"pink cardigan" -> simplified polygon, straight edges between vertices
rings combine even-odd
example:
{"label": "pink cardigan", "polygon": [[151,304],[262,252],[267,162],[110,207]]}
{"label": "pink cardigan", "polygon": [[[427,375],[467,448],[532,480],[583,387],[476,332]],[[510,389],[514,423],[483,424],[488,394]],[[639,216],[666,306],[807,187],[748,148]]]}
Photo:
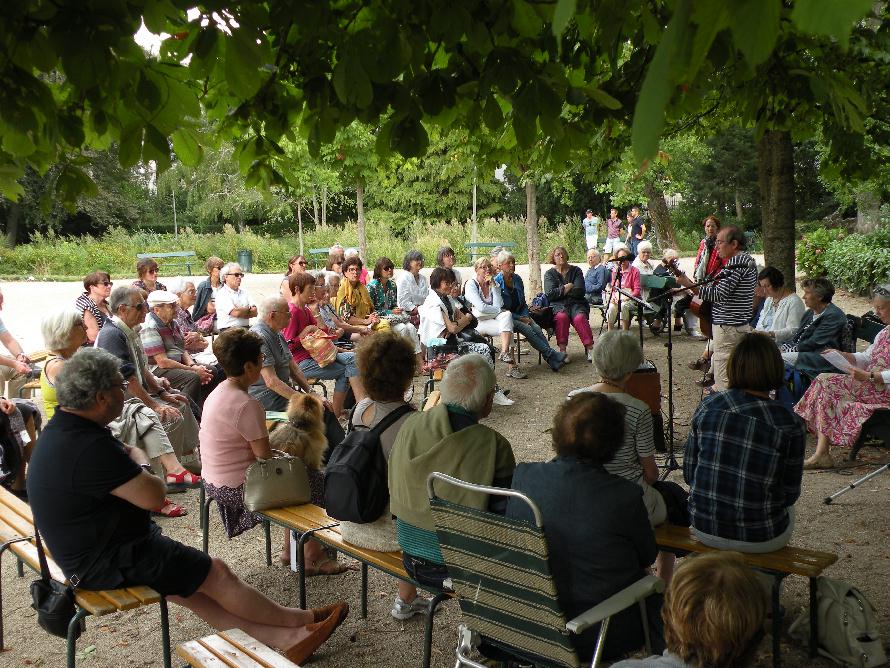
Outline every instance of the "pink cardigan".
{"label": "pink cardigan", "polygon": [[[622,272],[621,280],[621,284],[617,286],[622,288],[626,291],[630,291],[634,296],[639,298],[641,294],[641,283],[640,272],[636,267],[630,266],[627,270]],[[619,294],[615,289],[617,281],[617,267],[613,269],[611,282],[612,288],[612,301],[617,302]]]}

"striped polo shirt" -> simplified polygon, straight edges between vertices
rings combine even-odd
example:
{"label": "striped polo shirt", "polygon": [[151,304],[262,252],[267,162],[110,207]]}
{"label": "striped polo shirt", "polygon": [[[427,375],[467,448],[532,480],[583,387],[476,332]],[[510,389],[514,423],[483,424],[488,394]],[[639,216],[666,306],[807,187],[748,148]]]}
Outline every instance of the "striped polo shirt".
{"label": "striped polo shirt", "polygon": [[699,295],[702,299],[713,302],[712,320],[715,325],[734,326],[743,326],[751,320],[753,312],[753,302],[758,273],[756,263],[747,252],[740,252],[729,259],[718,281],[699,287]]}

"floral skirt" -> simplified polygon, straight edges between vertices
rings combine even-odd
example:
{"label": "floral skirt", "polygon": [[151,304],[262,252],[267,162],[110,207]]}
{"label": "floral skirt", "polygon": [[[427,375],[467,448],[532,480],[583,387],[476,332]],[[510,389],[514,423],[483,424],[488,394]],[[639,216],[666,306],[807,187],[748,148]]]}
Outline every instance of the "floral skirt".
{"label": "floral skirt", "polygon": [[890,388],[884,387],[880,389],[872,383],[859,381],[846,374],[820,374],[807,390],[803,397],[794,408],[795,412],[805,420],[810,431],[825,434],[831,443],[842,446],[851,446],[857,441],[864,423],[876,410],[890,408]]}
{"label": "floral skirt", "polygon": [[261,523],[262,519],[256,514],[244,508],[244,484],[234,488],[225,486],[215,486],[205,480],[203,482],[206,495],[216,501],[221,521],[228,537],[233,538]]}

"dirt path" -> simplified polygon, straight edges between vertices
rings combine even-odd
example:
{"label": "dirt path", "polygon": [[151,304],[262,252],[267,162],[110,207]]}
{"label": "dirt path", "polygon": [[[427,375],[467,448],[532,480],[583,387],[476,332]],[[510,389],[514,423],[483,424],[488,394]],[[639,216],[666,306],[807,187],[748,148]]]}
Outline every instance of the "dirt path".
{"label": "dirt path", "polygon": [[[890,530],[885,524],[890,475],[881,475],[827,507],[821,499],[886,461],[885,452],[866,449],[855,466],[827,472],[805,472],[794,544],[838,553],[840,559],[826,574],[856,583],[877,607],[883,639],[890,640],[890,589],[885,585],[890,571]],[[317,666],[389,666],[413,668],[421,664],[422,619],[397,622],[388,615],[396,589],[393,581],[372,571],[368,620],[362,620],[358,613],[359,573],[309,580],[309,605],[320,605],[344,598],[354,607],[349,619],[311,663]],[[594,369],[584,362],[579,340],[573,336],[569,346],[575,360],[557,375],[538,363],[536,354],[521,359],[530,377],[526,380],[502,380],[518,403],[510,408],[498,408],[486,422],[509,438],[519,461],[539,461],[551,456],[547,434],[554,408],[569,390],[592,383]],[[83,656],[78,666],[161,666],[158,609],[154,607],[88,621],[88,629],[77,645]],[[27,589],[32,573],[17,579],[13,560],[7,556],[1,568],[7,652],[0,655],[1,666],[64,666],[64,641],[45,634],[36,624]],[[283,604],[294,604],[297,598],[296,577],[281,567],[264,566],[262,531],[256,530],[228,541],[216,516],[211,515],[211,554],[226,560],[241,577]],[[41,315],[57,304],[68,304],[79,292],[76,284],[5,283],[3,319],[28,350],[42,347],[38,326]],[[682,452],[690,417],[700,396],[693,382],[697,375],[685,366],[701,352],[702,343],[683,336],[674,339],[674,388],[678,455]],[[435,620],[434,667],[451,666],[459,612],[455,604],[445,604]],[[176,496],[190,511],[186,518],[160,521],[165,534],[199,547],[197,492]],[[171,633],[174,644],[209,633],[208,627],[186,610],[171,606]],[[789,623],[806,608],[807,582],[792,576],[785,581],[782,597]],[[662,392],[667,394],[666,338],[646,334],[645,352],[660,371]],[[801,644],[784,637],[783,641],[784,664],[790,668],[832,665],[825,659],[810,660]],[[247,276],[245,286],[255,297],[275,293],[278,276]],[[862,313],[868,308],[865,300],[839,294],[835,302],[847,312]],[[771,666],[768,638],[756,665]],[[591,316],[595,333],[599,325],[599,315]],[[423,392],[418,382],[417,397]],[[682,479],[676,471],[671,478]]]}

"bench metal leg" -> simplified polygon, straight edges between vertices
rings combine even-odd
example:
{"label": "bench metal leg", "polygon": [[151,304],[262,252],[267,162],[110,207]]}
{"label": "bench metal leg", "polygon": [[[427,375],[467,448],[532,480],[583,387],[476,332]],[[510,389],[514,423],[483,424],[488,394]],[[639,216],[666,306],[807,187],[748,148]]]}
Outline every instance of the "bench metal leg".
{"label": "bench metal leg", "polygon": [[162,635],[163,664],[165,668],[171,668],[171,651],[169,626],[168,609],[166,597],[161,597],[160,602],[161,631]]}
{"label": "bench metal leg", "polygon": [[424,636],[424,647],[423,664],[424,668],[430,668],[431,662],[431,656],[433,629],[433,620],[435,612],[440,603],[450,597],[450,593],[442,592],[433,597],[428,604],[428,609],[426,614]]}
{"label": "bench metal leg", "polygon": [[209,554],[209,508],[214,499],[211,497],[207,497],[201,504],[200,515],[201,513],[202,535],[202,549],[205,554]]}
{"label": "bench metal leg", "polygon": [[[3,610],[2,587],[2,582],[0,582],[0,651],[5,650],[4,639],[3,619],[2,614]],[[13,544],[19,542],[25,542],[31,540],[32,537],[18,537],[0,544],[0,560],[2,560],[3,553]],[[24,576],[22,569],[22,564],[21,559],[17,561],[20,577]]]}
{"label": "bench metal leg", "polygon": [[311,539],[313,534],[319,531],[339,526],[339,523],[332,524],[314,528],[303,532],[299,537],[297,543],[297,552],[299,571],[298,575],[299,591],[299,605],[300,609],[306,609],[306,589],[305,584],[306,578],[304,548],[306,542]]}
{"label": "bench metal leg", "polygon": [[24,577],[24,564],[22,560],[17,558],[17,562],[16,564],[18,577],[20,578]]}
{"label": "bench metal leg", "polygon": [[265,550],[266,562],[267,566],[272,566],[271,545],[271,531],[270,522],[267,520],[263,522],[265,538]]}
{"label": "bench metal leg", "polygon": [[[199,509],[203,509],[206,497],[206,492],[202,483],[199,488]],[[204,519],[203,512],[199,512],[199,528],[204,529],[205,525]]]}
{"label": "bench metal leg", "polygon": [[82,626],[84,618],[90,614],[85,609],[78,607],[74,616],[68,626],[67,647],[67,668],[75,668],[76,656],[76,639],[77,630]]}
{"label": "bench metal leg", "polygon": [[367,604],[368,582],[368,564],[362,561],[361,566],[361,615],[362,619],[367,619]]}
{"label": "bench metal leg", "polygon": [[817,656],[818,640],[818,626],[817,593],[817,578],[811,577],[809,580],[809,587],[810,599],[809,603],[810,625],[809,652],[811,657]]}
{"label": "bench metal leg", "polygon": [[780,639],[782,623],[782,618],[780,600],[780,592],[783,576],[775,574],[772,589],[772,641],[773,663],[773,668],[781,668],[781,662]]}

